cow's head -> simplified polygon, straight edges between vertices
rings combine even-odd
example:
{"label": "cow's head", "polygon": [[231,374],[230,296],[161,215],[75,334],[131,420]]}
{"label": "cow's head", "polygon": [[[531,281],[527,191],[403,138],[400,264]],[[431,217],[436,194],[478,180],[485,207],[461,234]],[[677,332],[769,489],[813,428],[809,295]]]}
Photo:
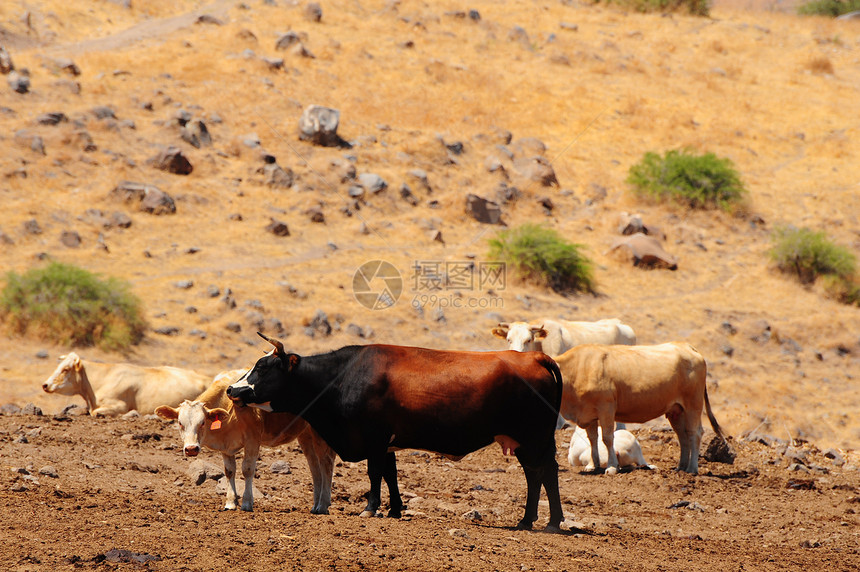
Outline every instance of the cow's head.
{"label": "cow's head", "polygon": [[505,339],[508,343],[508,349],[516,351],[533,351],[537,349],[535,343],[536,340],[540,340],[546,337],[547,333],[543,325],[533,326],[525,322],[515,322],[511,323],[501,323],[491,331],[496,336]]}
{"label": "cow's head", "polygon": [[179,424],[180,436],[183,441],[183,451],[186,456],[191,457],[198,456],[200,449],[200,441],[202,433],[205,429],[216,431],[220,428],[220,423],[226,420],[228,413],[224,408],[209,409],[202,402],[185,400],[177,409],[166,405],[155,408],[155,413],[161,418],[169,420],[177,420]]}
{"label": "cow's head", "polygon": [[81,392],[80,374],[84,367],[79,356],[73,352],[64,356],[60,356],[60,363],[53,373],[42,385],[43,390],[48,393],[57,393],[63,395],[77,395]]}
{"label": "cow's head", "polygon": [[272,402],[283,401],[284,378],[299,365],[300,356],[286,352],[283,345],[280,341],[268,337],[258,332],[261,337],[270,343],[274,348],[271,352],[259,359],[252,369],[238,380],[227,388],[227,394],[236,404],[252,406],[267,411],[285,411]]}

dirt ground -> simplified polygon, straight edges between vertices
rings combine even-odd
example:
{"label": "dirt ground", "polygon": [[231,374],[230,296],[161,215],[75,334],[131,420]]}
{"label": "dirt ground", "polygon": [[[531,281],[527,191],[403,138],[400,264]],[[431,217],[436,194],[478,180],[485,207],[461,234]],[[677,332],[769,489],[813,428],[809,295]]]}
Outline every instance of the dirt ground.
{"label": "dirt ground", "polygon": [[[412,451],[398,452],[399,480],[409,510],[401,520],[359,518],[368,486],[364,463],[337,463],[330,516],[310,515],[312,491],[309,470],[297,444],[264,450],[257,468],[255,512],[225,512],[213,477],[198,486],[174,426],[151,416],[128,419],[95,419],[85,415],[0,415],[0,500],[3,510],[0,562],[5,570],[224,570],[369,570],[712,570],[857,570],[860,565],[860,499],[857,466],[827,457],[811,445],[802,445],[784,455],[785,444],[733,440],[737,458],[733,465],[703,462],[698,477],[674,472],[678,449],[673,433],[641,427],[637,431],[645,456],[658,470],[636,470],[613,476],[584,474],[566,464],[566,447],[571,430],[558,431],[561,494],[566,516],[563,535],[540,532],[549,514],[543,499],[536,531],[515,531],[525,500],[525,482],[518,464],[493,445],[454,463],[434,454]],[[289,462],[290,474],[274,474],[270,468],[276,459]],[[208,452],[197,459],[221,469],[221,456]]]}

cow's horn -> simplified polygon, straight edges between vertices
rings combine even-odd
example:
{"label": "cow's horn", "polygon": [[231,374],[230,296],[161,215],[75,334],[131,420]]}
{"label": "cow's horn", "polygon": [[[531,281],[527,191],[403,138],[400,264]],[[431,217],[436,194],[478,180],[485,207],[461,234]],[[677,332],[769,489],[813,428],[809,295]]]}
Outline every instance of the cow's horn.
{"label": "cow's horn", "polygon": [[274,346],[277,354],[281,355],[285,354],[284,346],[280,341],[268,337],[264,334],[260,332],[257,332],[259,336]]}
{"label": "cow's horn", "polygon": [[509,323],[506,323],[502,322],[498,324],[498,327],[506,329],[510,328],[509,327]]}

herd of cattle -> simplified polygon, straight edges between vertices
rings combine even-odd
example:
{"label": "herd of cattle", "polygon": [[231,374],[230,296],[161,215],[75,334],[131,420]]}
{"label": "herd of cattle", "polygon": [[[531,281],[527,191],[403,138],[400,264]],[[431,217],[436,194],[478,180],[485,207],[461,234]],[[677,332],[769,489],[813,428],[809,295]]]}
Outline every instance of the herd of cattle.
{"label": "herd of cattle", "polygon": [[446,351],[391,345],[348,346],[325,354],[302,356],[286,351],[282,343],[261,334],[274,348],[252,367],[219,373],[214,380],[190,370],[92,362],[72,353],[61,357],[60,365],[43,385],[44,392],[83,396],[91,415],[112,416],[135,410],[178,421],[184,456],[196,456],[202,447],[221,452],[229,485],[225,509],[237,509],[236,454],[243,451],[242,472],[245,482],[240,509],[253,510],[253,478],[261,446],[275,446],[298,440],[310,467],[314,485],[313,514],[328,513],[335,455],[346,461],[366,460],[371,489],[362,516],[375,516],[381,505],[381,483],[384,478],[389,492],[389,517],[400,517],[403,506],[397,483],[395,450],[423,448],[456,460],[496,441],[505,455],[514,453],[524,471],[527,483],[526,510],[517,527],[529,530],[536,519],[541,486],[546,491],[550,510],[548,529],[557,531],[563,518],[559,492],[554,433],[566,420],[576,425],[569,449],[569,464],[614,475],[620,466],[632,465],[655,468],[647,463],[634,436],[622,428],[620,423],[641,423],[665,415],[678,437],[681,451],[677,469],[696,475],[703,428],[701,418],[704,409],[715,433],[726,441],[708,403],[705,360],[691,345],[681,342],[637,346],[634,330],[616,319],[593,322],[546,321],[501,323],[491,332],[507,341],[510,351]]}

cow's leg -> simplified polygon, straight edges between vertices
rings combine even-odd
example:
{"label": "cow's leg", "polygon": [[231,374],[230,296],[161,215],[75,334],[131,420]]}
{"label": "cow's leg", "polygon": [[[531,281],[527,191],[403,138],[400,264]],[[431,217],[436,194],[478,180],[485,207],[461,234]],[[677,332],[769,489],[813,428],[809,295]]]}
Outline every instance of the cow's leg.
{"label": "cow's leg", "polygon": [[524,530],[531,530],[535,521],[537,520],[538,512],[538,505],[542,480],[539,470],[525,464],[520,460],[521,465],[524,471],[527,483],[527,497],[524,517],[517,523],[517,529]]}
{"label": "cow's leg", "polygon": [[98,407],[90,411],[90,415],[96,417],[109,417],[121,415],[126,413],[129,411],[128,404],[123,401],[116,399],[97,399]]}
{"label": "cow's leg", "polygon": [[546,528],[547,531],[556,532],[560,532],[560,524],[563,519],[563,512],[560,497],[558,481],[558,465],[555,459],[555,448],[553,443],[552,450],[552,454],[546,461],[541,470],[542,483],[548,498],[550,513],[549,521]]}
{"label": "cow's leg", "polygon": [[256,469],[256,465],[259,455],[259,443],[250,443],[246,440],[242,464],[242,470],[244,481],[244,489],[241,507],[242,511],[253,511],[253,485]]}
{"label": "cow's leg", "polygon": [[689,441],[689,455],[686,472],[693,474],[698,474],[698,460],[703,430],[701,419],[701,411],[696,416],[688,412],[687,416],[687,434]]}
{"label": "cow's leg", "polygon": [[599,447],[598,424],[597,420],[595,420],[583,427],[588,435],[589,441],[591,448],[591,462],[585,467],[585,472],[595,472],[601,465],[599,453]]}
{"label": "cow's leg", "polygon": [[599,417],[599,422],[602,433],[602,440],[607,450],[607,465],[605,474],[612,475],[617,473],[619,464],[614,445],[614,434],[615,428],[614,411],[609,411]]}
{"label": "cow's leg", "polygon": [[402,510],[403,505],[399,490],[397,479],[396,459],[394,451],[386,454],[383,476],[389,489],[389,499],[390,509],[388,515],[391,518],[401,518]]}
{"label": "cow's leg", "polygon": [[334,453],[322,439],[314,432],[307,430],[299,435],[298,439],[307,460],[313,479],[313,506],[311,510],[311,514],[327,514],[331,503],[331,490],[334,461]]}
{"label": "cow's leg", "polygon": [[370,490],[368,494],[368,502],[365,508],[360,515],[362,517],[374,517],[381,503],[381,481],[382,481],[387,452],[385,452],[381,455],[374,455],[369,457],[367,461],[367,470],[370,483]]}
{"label": "cow's leg", "polygon": [[680,447],[680,457],[678,466],[676,470],[681,471],[688,471],[690,460],[690,441],[687,429],[687,414],[680,405],[676,404],[666,413],[666,416],[677,435]]}
{"label": "cow's leg", "polygon": [[238,494],[236,488],[235,478],[236,468],[236,460],[235,455],[231,455],[224,453],[222,455],[224,466],[226,476],[228,480],[228,487],[226,493],[226,502],[223,510],[234,510],[237,508]]}

